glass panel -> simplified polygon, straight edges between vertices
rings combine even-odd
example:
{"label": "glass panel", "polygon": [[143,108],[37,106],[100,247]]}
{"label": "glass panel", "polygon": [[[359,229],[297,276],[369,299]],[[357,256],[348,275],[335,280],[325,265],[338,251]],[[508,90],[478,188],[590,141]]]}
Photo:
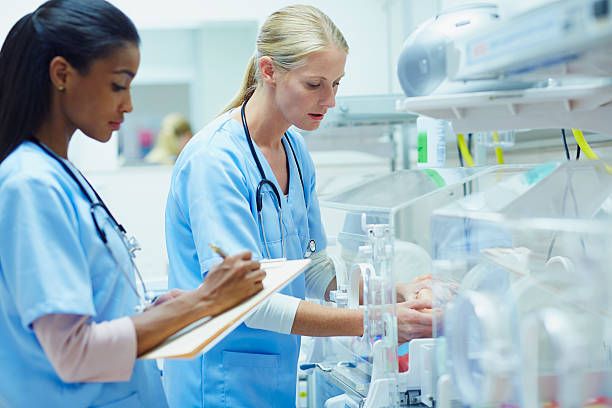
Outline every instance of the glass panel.
{"label": "glass panel", "polygon": [[[434,212],[432,219],[434,306],[443,310],[442,318],[436,323],[436,379],[453,383],[453,393],[444,397],[468,405],[539,407],[550,406],[608,406],[612,398],[611,303],[612,280],[609,267],[612,263],[612,225],[609,208],[612,191],[612,176],[597,162],[539,166],[482,192],[468,196]],[[456,294],[449,296],[448,287],[456,287]]]}

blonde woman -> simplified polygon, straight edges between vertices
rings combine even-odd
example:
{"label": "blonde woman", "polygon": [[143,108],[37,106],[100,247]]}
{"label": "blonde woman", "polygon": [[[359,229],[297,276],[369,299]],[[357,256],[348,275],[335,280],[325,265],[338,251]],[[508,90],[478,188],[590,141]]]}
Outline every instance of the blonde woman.
{"label": "blonde woman", "polygon": [[192,138],[192,131],[188,119],[183,115],[179,113],[170,113],[163,118],[161,128],[154,146],[153,150],[146,155],[145,161],[155,164],[172,165],[186,144]]}
{"label": "blonde woman", "polygon": [[[171,407],[294,407],[300,335],[319,336],[360,336],[363,332],[363,315],[361,311],[332,308],[304,301],[305,296],[328,299],[330,290],[335,288],[335,273],[325,253],[326,240],[315,190],[315,169],[302,136],[289,127],[293,125],[303,130],[316,130],[329,109],[335,106],[335,96],[344,73],[348,47],[343,35],[329,18],[318,9],[308,6],[288,6],[274,13],[265,21],[258,36],[256,53],[249,63],[242,89],[224,113],[199,132],[186,146],[175,165],[166,211],[167,245],[171,268],[169,275],[170,286],[184,289],[198,287],[210,267],[220,259],[207,245],[212,241],[231,252],[248,249],[258,258],[278,258],[299,259],[310,255],[313,266],[256,311],[249,319],[204,356],[190,361],[167,361],[165,375],[166,387]],[[399,309],[402,340],[431,334],[431,316],[411,309],[407,305]]]}

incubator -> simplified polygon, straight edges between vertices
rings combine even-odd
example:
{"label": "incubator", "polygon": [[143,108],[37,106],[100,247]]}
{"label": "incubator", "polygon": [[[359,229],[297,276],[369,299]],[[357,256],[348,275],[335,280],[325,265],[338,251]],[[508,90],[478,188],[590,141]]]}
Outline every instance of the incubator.
{"label": "incubator", "polygon": [[[543,164],[491,188],[456,201],[435,211],[432,217],[433,298],[434,308],[443,311],[435,325],[434,362],[437,407],[447,407],[455,405],[503,407],[612,407],[612,350],[610,332],[612,321],[612,275],[609,268],[612,263],[612,224],[611,211],[612,177],[600,162],[581,163]],[[450,284],[458,289],[450,299],[445,290]]]}
{"label": "incubator", "polygon": [[[431,265],[432,244],[430,222],[432,211],[463,197],[493,188],[499,184],[529,173],[533,165],[510,165],[481,168],[427,169],[398,171],[325,198],[321,200],[322,215],[329,239],[328,252],[335,264],[337,277],[337,290],[330,295],[337,307],[354,308],[361,307],[364,311],[364,335],[360,337],[314,338],[310,353],[302,359],[302,369],[317,371],[317,380],[334,385],[341,395],[328,399],[328,407],[393,407],[424,404],[433,407],[435,391],[433,339],[420,339],[398,345],[395,304],[396,298],[395,283],[408,283],[432,272]],[[452,285],[443,287],[447,296],[452,296],[456,288]],[[359,281],[363,283],[363,305],[359,305]],[[316,406],[324,406],[325,398],[318,394]]]}

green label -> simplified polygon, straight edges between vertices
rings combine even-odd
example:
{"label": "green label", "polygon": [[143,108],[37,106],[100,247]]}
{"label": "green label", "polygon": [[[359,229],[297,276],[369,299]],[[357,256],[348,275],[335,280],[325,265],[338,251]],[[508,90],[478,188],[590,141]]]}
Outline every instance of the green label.
{"label": "green label", "polygon": [[423,169],[424,173],[427,174],[438,188],[443,187],[447,184],[445,181],[442,177],[436,170],[430,169]]}
{"label": "green label", "polygon": [[540,165],[526,172],[523,177],[526,184],[531,185],[536,183],[544,178],[550,174],[554,170],[558,167],[557,163],[552,162],[550,163],[545,163]]}
{"label": "green label", "polygon": [[427,131],[422,131],[418,133],[417,145],[418,157],[417,162],[420,163],[427,163]]}

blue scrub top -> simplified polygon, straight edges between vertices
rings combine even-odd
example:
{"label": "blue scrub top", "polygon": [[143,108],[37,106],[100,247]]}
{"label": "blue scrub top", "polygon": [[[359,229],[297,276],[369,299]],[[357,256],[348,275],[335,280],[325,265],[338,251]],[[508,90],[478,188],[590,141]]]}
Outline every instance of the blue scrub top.
{"label": "blue scrub top", "polygon": [[[102,407],[167,407],[158,370],[154,361],[137,360],[130,380],[126,382],[92,383],[65,383],[59,378],[40,345],[32,328],[32,322],[44,314],[57,313],[90,315],[93,322],[101,322],[133,314],[137,299],[124,276],[95,230],[90,212],[90,205],[78,186],[54,159],[50,157],[32,142],[24,142],[0,164],[0,334],[0,407]],[[133,274],[127,250],[107,218],[99,217],[113,251],[126,270]],[[81,181],[92,198],[96,197],[81,177]]]}
{"label": "blue scrub top", "polygon": [[[267,257],[256,207],[256,189],[261,177],[250,151],[242,125],[226,113],[212,122],[190,140],[175,164],[166,210],[166,235],[168,254],[170,262],[169,287],[191,289],[199,285],[210,267],[221,260],[208,246],[211,241],[230,253],[251,250],[255,259]],[[284,407],[295,406],[295,393],[300,337],[250,328],[242,324],[208,352],[190,361],[169,360],[165,364],[164,378],[169,404],[173,407]],[[297,167],[289,146],[285,143],[289,166],[289,192],[284,197],[273,172],[259,148],[255,145],[256,152],[268,179],[274,183],[281,194],[286,258],[291,259],[303,259],[309,239],[315,239],[318,251],[326,248],[326,238],[321,222],[320,211],[315,189],[315,169],[303,139],[297,132],[289,131],[289,137],[300,165],[305,187],[304,193]],[[282,256],[281,237],[276,199],[271,190],[265,190],[262,215],[269,250],[273,258]],[[303,299],[305,294],[305,282],[302,274],[280,292]]]}

